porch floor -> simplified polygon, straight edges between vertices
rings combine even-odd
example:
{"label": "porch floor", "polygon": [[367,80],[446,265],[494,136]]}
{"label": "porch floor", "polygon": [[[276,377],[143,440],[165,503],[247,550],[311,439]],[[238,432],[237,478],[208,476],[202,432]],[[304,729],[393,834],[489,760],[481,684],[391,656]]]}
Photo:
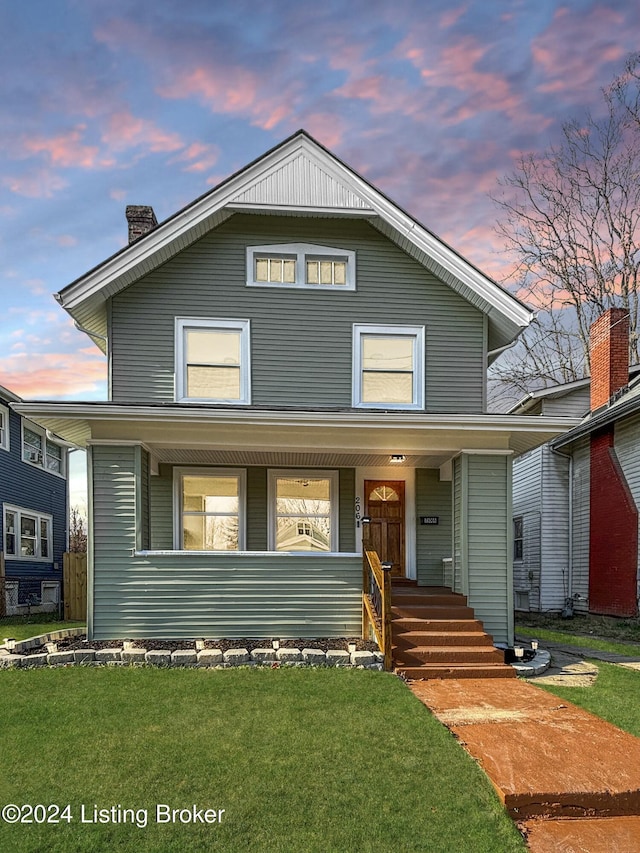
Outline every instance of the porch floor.
{"label": "porch floor", "polygon": [[473,609],[468,606],[466,597],[453,592],[447,587],[418,587],[415,582],[392,580],[392,656],[395,672],[410,680],[453,678],[515,678],[515,670],[504,662],[504,652],[495,648],[491,636],[485,632],[482,623],[475,618]]}

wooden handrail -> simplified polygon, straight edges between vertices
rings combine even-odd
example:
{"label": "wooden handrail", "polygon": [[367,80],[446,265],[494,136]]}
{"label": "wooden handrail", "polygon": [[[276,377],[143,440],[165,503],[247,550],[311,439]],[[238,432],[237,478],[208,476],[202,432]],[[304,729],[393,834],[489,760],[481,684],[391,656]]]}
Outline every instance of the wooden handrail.
{"label": "wooden handrail", "polygon": [[363,608],[362,615],[363,627],[362,631],[363,639],[369,639],[369,629],[372,628],[379,647],[384,657],[384,671],[391,671],[392,665],[391,599],[391,582],[389,570],[383,568],[376,550],[365,550],[363,552]]}

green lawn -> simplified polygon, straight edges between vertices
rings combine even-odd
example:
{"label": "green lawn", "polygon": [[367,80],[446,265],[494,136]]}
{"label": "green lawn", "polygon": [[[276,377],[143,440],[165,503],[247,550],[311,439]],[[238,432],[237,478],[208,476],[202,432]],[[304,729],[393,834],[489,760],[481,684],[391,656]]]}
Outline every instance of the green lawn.
{"label": "green lawn", "polygon": [[640,672],[620,666],[595,661],[598,668],[598,677],[592,686],[583,688],[573,687],[566,688],[540,684],[545,689],[563,699],[571,702],[640,738],[640,704],[637,699],[640,694]]}
{"label": "green lawn", "polygon": [[640,655],[640,645],[624,642],[618,642],[598,637],[567,633],[563,631],[540,628],[534,628],[517,625],[515,633],[519,636],[539,639],[544,644],[545,640],[553,642],[563,643],[567,645],[573,645],[631,656]]}
{"label": "green lawn", "polygon": [[85,623],[74,621],[61,621],[57,619],[48,619],[42,614],[35,614],[30,617],[9,617],[0,619],[0,643],[4,642],[4,638],[11,637],[18,641],[51,632],[71,628],[81,627]]}
{"label": "green lawn", "polygon": [[[0,671],[0,723],[2,730],[0,773],[0,803],[70,805],[71,823],[16,825],[0,824],[0,850],[15,853],[89,853],[119,851],[223,851],[229,853],[276,851],[333,853],[405,851],[497,853],[526,850],[524,844],[483,773],[451,736],[395,676],[369,672],[293,668],[273,670],[169,670],[146,668],[66,668]],[[154,817],[157,803],[180,809],[225,809],[221,824],[157,824]],[[148,810],[148,825],[140,828],[133,823],[80,823],[83,803],[87,820],[96,808]]]}

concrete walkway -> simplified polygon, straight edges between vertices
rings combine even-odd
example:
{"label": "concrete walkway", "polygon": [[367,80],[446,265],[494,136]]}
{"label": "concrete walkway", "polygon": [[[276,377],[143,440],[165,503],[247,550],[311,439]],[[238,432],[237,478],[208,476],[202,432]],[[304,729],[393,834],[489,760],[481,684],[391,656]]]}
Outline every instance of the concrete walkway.
{"label": "concrete walkway", "polygon": [[640,853],[640,740],[604,721],[528,683],[521,681],[482,679],[434,680],[410,682],[409,688],[452,732],[488,775],[509,813],[518,823],[534,853],[600,853]]}

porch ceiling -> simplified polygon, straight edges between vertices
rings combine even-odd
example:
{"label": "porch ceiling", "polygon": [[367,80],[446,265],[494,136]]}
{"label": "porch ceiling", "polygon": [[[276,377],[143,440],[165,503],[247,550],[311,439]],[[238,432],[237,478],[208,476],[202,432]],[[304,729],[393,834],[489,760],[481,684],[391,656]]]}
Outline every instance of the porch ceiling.
{"label": "porch ceiling", "polygon": [[540,416],[432,414],[351,410],[343,411],[302,411],[246,409],[230,409],[172,404],[140,406],[110,403],[15,403],[11,406],[22,414],[81,447],[94,442],[146,443],[161,461],[181,461],[186,453],[193,462],[194,453],[201,453],[203,460],[215,461],[219,453],[238,455],[238,460],[259,459],[261,465],[265,459],[287,459],[326,460],[339,457],[341,464],[378,464],[393,454],[403,454],[421,466],[434,467],[462,450],[510,452],[520,454],[560,435],[578,424],[578,419]]}
{"label": "porch ceiling", "polygon": [[337,453],[324,453],[316,452],[304,453],[288,451],[272,452],[259,451],[202,449],[166,447],[155,445],[151,447],[155,461],[160,464],[165,463],[184,465],[227,465],[312,468],[317,467],[386,467],[392,464],[394,468],[438,468],[448,460],[449,454],[432,455],[424,454],[406,455],[404,461],[391,463],[389,454]]}

